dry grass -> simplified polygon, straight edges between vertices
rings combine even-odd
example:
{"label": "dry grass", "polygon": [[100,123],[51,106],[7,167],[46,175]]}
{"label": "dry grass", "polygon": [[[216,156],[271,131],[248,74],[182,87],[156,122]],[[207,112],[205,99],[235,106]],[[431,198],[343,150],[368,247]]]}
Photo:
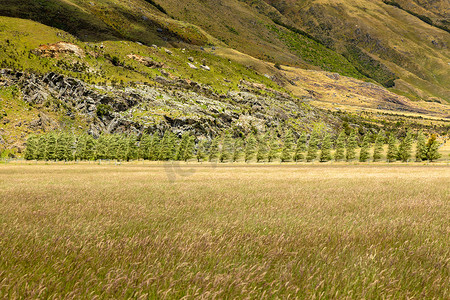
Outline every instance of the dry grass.
{"label": "dry grass", "polygon": [[450,275],[450,168],[445,165],[422,166],[388,165],[231,165],[217,166],[205,165],[127,164],[121,166],[84,164],[16,165],[0,165],[0,298],[183,298],[370,298],[448,299]]}

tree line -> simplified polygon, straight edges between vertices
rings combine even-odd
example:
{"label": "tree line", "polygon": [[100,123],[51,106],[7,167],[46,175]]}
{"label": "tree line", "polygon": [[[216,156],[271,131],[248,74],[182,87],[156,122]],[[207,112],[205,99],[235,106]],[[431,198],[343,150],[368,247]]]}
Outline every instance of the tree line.
{"label": "tree line", "polygon": [[[418,161],[436,161],[440,156],[438,149],[440,145],[434,134],[427,139],[421,131],[416,136],[409,132],[399,141],[392,133],[387,137],[383,130],[374,135],[370,133],[360,137],[355,129],[348,136],[343,129],[337,137],[332,137],[329,133],[321,134],[317,130],[309,135],[302,133],[296,137],[292,131],[288,130],[281,136],[270,132],[260,135],[252,133],[245,138],[236,138],[230,132],[226,132],[210,140],[206,139],[199,139],[187,132],[179,136],[168,130],[162,136],[158,134],[145,134],[139,137],[133,135],[117,134],[103,134],[97,139],[87,134],[75,135],[71,133],[59,132],[52,132],[40,135],[31,135],[27,140],[24,159],[31,160],[62,161],[77,161],[112,160],[123,161],[140,160],[163,161],[185,161],[196,160],[200,162],[234,162],[238,161],[253,162],[268,162],[279,161],[283,162],[318,161],[322,162],[335,161],[353,161],[357,160],[361,162],[380,161],[385,157],[387,162],[401,161],[406,162],[413,160]],[[412,146],[416,143],[415,154]],[[387,142],[387,151],[384,150]]]}

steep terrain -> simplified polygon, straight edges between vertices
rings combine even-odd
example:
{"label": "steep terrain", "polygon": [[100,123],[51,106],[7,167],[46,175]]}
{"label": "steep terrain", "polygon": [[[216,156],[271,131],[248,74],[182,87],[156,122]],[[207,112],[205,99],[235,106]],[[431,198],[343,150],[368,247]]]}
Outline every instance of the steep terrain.
{"label": "steep terrain", "polygon": [[407,126],[423,126],[442,133],[448,129],[450,111],[448,105],[440,104],[449,99],[449,33],[435,26],[446,14],[425,6],[420,7],[430,12],[434,25],[428,24],[404,9],[381,1],[336,2],[322,1],[248,1],[226,0],[203,1],[187,0],[182,7],[178,1],[141,0],[116,1],[52,0],[48,1],[2,0],[0,6],[0,18],[0,147],[21,149],[25,137],[32,132],[53,130],[89,131],[94,136],[104,132],[161,132],[168,128],[178,133],[189,131],[199,136],[210,137],[228,129],[238,136],[252,131],[277,130],[309,131],[319,128],[332,132],[344,122],[363,131],[382,127],[388,131]]}

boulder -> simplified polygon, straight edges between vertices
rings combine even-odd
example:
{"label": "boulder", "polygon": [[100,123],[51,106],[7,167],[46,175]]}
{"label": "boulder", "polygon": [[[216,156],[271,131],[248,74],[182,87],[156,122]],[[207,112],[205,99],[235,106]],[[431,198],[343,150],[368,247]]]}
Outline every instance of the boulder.
{"label": "boulder", "polygon": [[34,54],[45,57],[50,57],[55,58],[62,54],[73,54],[76,56],[80,57],[84,57],[85,55],[84,51],[78,46],[74,44],[66,42],[58,42],[54,44],[41,45],[36,49],[32,51]]}

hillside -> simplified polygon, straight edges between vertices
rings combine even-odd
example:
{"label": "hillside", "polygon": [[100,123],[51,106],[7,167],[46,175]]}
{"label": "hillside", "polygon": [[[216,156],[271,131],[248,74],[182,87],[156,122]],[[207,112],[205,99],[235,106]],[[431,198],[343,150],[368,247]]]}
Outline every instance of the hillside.
{"label": "hillside", "polygon": [[[103,132],[113,133],[128,132],[162,132],[168,128],[178,133],[189,131],[208,138],[226,130],[242,136],[251,131],[275,130],[281,133],[288,127],[297,132],[318,129],[334,132],[344,123],[360,128],[360,132],[381,128],[398,132],[405,127],[422,127],[444,133],[448,130],[450,110],[448,105],[441,104],[448,95],[448,65],[447,32],[426,23],[413,33],[407,25],[392,40],[402,36],[406,44],[418,46],[406,54],[403,62],[392,54],[381,57],[365,49],[363,44],[352,41],[353,48],[342,38],[344,32],[333,31],[334,40],[327,40],[324,34],[301,23],[299,17],[306,7],[318,7],[307,1],[299,6],[290,1],[275,3],[260,1],[187,1],[182,8],[174,1],[113,1],[56,0],[37,2],[4,0],[0,4],[0,14],[11,17],[0,17],[0,131],[2,148],[21,150],[28,133],[54,130],[86,131],[95,136]],[[404,17],[400,8],[379,2],[367,6],[373,15],[380,6],[384,12]],[[445,46],[438,49],[425,44],[422,29],[437,35]],[[343,2],[341,11],[351,11],[351,5]],[[387,89],[388,83],[395,79],[395,87]],[[412,64],[419,51],[423,57]],[[327,6],[326,1],[321,1],[320,10]],[[357,22],[350,15],[345,22]],[[417,69],[423,78],[418,80]]]}
{"label": "hillside", "polygon": [[230,47],[262,60],[306,68],[335,72],[360,79],[369,78],[414,100],[424,99],[428,101],[450,101],[450,49],[450,33],[444,30],[449,18],[448,8],[445,0],[433,1],[378,1],[358,0],[321,1],[313,0],[302,1],[286,0],[282,1],[260,0],[215,0],[211,1],[187,0],[181,6],[177,0],[86,1],[82,0],[51,0],[44,3],[21,0],[5,0],[0,8],[1,15],[32,19],[41,23],[67,31],[84,41],[96,41],[108,39],[124,39],[159,45],[181,42],[200,45],[223,43]]}

